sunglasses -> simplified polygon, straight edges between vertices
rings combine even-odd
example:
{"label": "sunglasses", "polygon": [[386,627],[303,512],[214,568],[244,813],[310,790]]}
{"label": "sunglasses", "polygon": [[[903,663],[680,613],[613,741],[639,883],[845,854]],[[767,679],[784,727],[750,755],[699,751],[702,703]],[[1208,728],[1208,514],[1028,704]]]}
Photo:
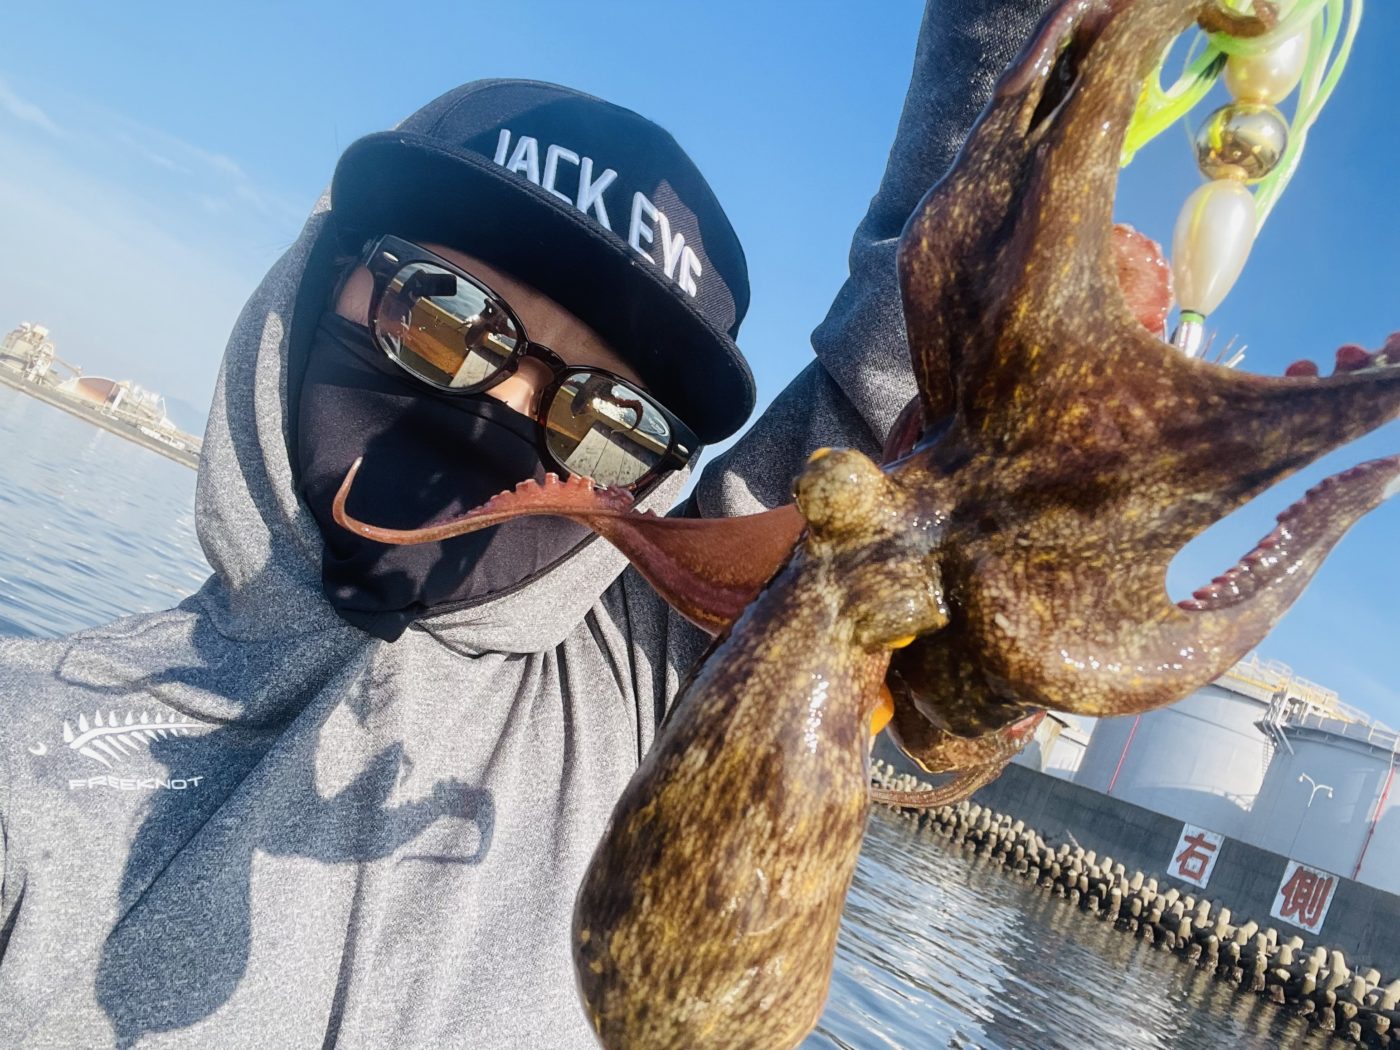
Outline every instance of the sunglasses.
{"label": "sunglasses", "polygon": [[553,374],[534,412],[539,449],[545,462],[567,474],[583,475],[604,486],[641,487],[663,471],[685,465],[699,438],[676,416],[633,383],[599,367],[567,364],[556,352],[529,339],[524,325],[506,301],[478,278],[414,243],[387,234],[369,245],[360,261],[374,278],[368,319],[376,343],[391,360],[428,387],[447,395],[472,395],[486,391],[515,373],[525,358],[541,361]]}

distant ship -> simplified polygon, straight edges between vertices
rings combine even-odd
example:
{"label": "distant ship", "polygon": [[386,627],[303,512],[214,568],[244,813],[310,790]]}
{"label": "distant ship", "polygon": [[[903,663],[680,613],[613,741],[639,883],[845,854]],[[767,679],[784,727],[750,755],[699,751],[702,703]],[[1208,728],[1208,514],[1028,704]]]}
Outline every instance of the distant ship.
{"label": "distant ship", "polygon": [[[0,383],[8,385],[182,464],[197,468],[202,440],[179,429],[168,416],[163,397],[128,380],[117,381],[103,377],[82,375],[82,369],[58,357],[48,327],[25,321],[0,341]],[[66,378],[59,377],[59,368],[71,374]]]}

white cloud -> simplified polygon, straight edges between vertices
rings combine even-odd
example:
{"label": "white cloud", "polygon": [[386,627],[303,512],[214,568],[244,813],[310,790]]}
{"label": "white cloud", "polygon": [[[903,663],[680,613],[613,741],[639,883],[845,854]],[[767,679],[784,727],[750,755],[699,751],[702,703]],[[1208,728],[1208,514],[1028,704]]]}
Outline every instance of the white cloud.
{"label": "white cloud", "polygon": [[249,177],[242,167],[226,154],[202,147],[170,133],[118,113],[102,111],[100,115],[104,124],[112,129],[112,137],[139,152],[149,160],[175,166],[182,172],[202,171],[205,175],[212,174],[241,183],[249,181]]}
{"label": "white cloud", "polygon": [[[117,183],[106,168],[74,164],[58,151],[39,148],[0,133],[0,155],[13,156],[24,148],[26,165],[0,169],[0,222],[9,243],[24,250],[0,254],[0,332],[24,320],[38,320],[52,329],[60,355],[94,373],[132,379],[165,395],[204,405],[208,402],[223,346],[239,309],[275,255],[268,243],[286,243],[295,236],[297,224],[248,223],[248,208],[210,214],[192,194],[159,193],[143,183],[129,187]],[[225,197],[214,195],[209,204],[222,209]]]}
{"label": "white cloud", "polygon": [[229,201],[225,198],[203,193],[194,193],[194,198],[204,212],[213,215],[220,215],[228,212],[230,208]]}
{"label": "white cloud", "polygon": [[192,172],[188,167],[176,161],[166,154],[151,148],[126,131],[110,130],[113,139],[152,165],[182,175],[188,175]]}
{"label": "white cloud", "polygon": [[186,144],[190,150],[212,169],[240,181],[246,181],[248,177],[241,167],[230,158],[222,154],[208,151]]}
{"label": "white cloud", "polygon": [[159,167],[162,167],[179,174],[189,174],[189,170],[181,166],[169,158],[163,155],[148,151],[144,151],[143,155],[147,160]]}
{"label": "white cloud", "polygon": [[37,105],[23,98],[14,91],[3,78],[0,78],[0,109],[19,122],[33,126],[58,139],[69,139],[68,133],[61,128]]}
{"label": "white cloud", "polygon": [[187,189],[206,212],[219,213],[233,209],[252,209],[265,218],[281,223],[299,223],[304,216],[304,210],[261,188],[235,160],[223,153],[205,148],[169,133],[115,113],[103,114],[103,124],[112,128],[112,137],[150,163],[173,173],[189,176]]}
{"label": "white cloud", "polygon": [[[7,114],[19,123],[11,126],[17,135],[30,128],[42,131],[63,162],[73,171],[101,173],[100,180],[115,186],[125,186],[161,210],[171,210],[177,197],[206,214],[252,216],[262,243],[289,241],[305,216],[305,205],[292,202],[259,184],[233,157],[112,110],[99,102],[65,93],[49,85],[50,99],[62,115],[62,126],[37,104],[19,95],[0,77],[0,116]],[[27,156],[44,138],[35,137],[20,147]],[[11,181],[28,182],[22,174],[11,171]],[[70,133],[70,129],[82,129],[82,135]]]}

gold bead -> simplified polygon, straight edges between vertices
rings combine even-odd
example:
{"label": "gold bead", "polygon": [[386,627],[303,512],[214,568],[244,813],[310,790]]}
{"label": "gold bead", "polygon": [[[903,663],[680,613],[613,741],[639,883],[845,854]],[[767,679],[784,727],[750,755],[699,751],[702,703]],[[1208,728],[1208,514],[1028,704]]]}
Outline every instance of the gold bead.
{"label": "gold bead", "polygon": [[1196,135],[1195,143],[1200,170],[1210,179],[1233,179],[1256,183],[1276,167],[1283,155],[1287,142],[1288,129],[1282,115],[1271,106],[1262,103],[1236,102],[1220,108],[1208,117]]}

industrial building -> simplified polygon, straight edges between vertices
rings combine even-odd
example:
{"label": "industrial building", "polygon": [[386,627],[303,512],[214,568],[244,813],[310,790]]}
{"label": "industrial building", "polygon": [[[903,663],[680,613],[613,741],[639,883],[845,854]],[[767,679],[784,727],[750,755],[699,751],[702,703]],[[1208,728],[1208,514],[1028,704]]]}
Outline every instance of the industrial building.
{"label": "industrial building", "polygon": [[59,385],[58,390],[76,400],[84,401],[138,425],[174,430],[175,426],[168,417],[163,397],[143,388],[128,380],[118,381],[96,376],[75,376]]}
{"label": "industrial building", "polygon": [[[202,442],[198,437],[181,431],[168,415],[164,398],[130,381],[83,375],[83,369],[59,357],[47,326],[24,321],[0,340],[0,384],[20,391],[186,465],[196,467]],[[59,370],[69,373],[65,379]]]}
{"label": "industrial building", "polygon": [[1250,656],[1225,675],[1176,704],[1134,716],[1098,720],[1090,726],[1083,720],[1049,719],[1020,763],[1137,806],[1388,892],[1400,893],[1400,810],[1393,806],[1393,784],[1400,734],[1341,702],[1335,692],[1295,675],[1286,665]]}
{"label": "industrial building", "polygon": [[54,343],[49,337],[48,327],[24,321],[19,327],[6,334],[0,342],[0,362],[21,372],[27,381],[37,383],[49,382],[52,368],[56,362],[77,372],[56,356]]}

